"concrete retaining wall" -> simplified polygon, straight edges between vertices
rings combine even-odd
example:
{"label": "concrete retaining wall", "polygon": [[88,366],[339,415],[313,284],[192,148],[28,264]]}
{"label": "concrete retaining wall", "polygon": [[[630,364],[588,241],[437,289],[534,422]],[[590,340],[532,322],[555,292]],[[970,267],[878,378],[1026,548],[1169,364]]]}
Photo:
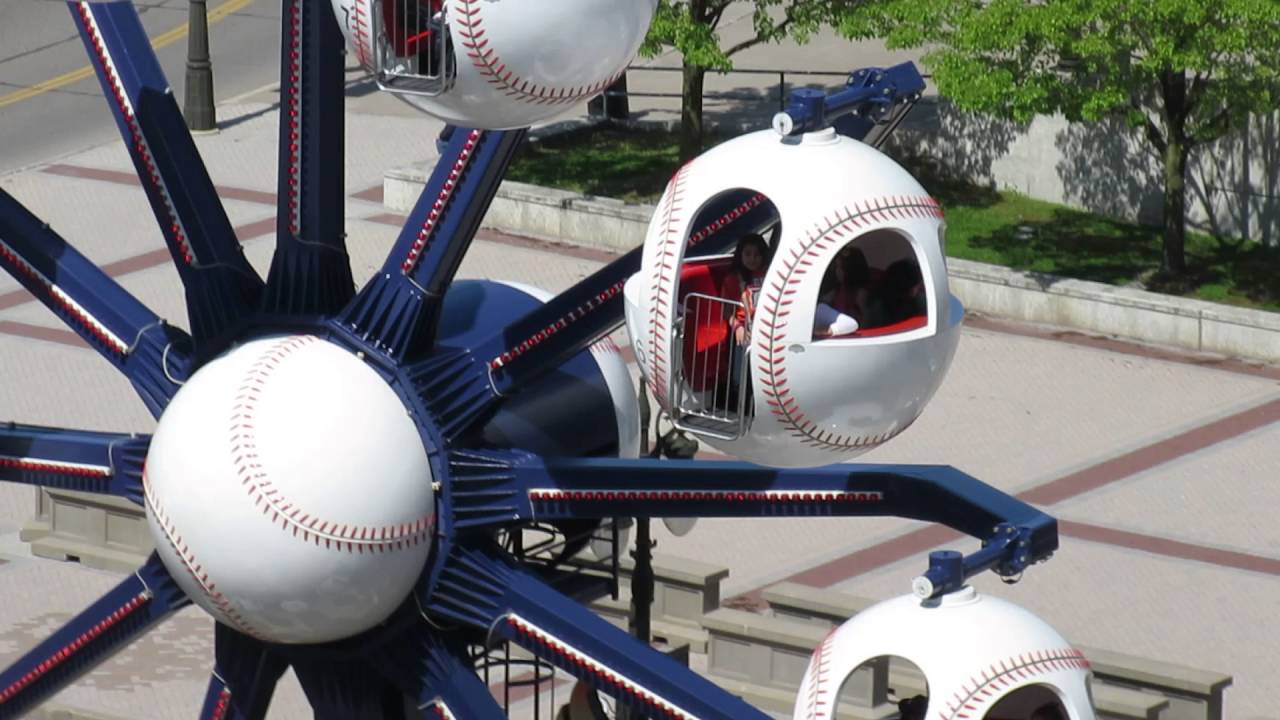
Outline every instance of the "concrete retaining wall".
{"label": "concrete retaining wall", "polygon": [[[1097,283],[1021,271],[959,259],[948,260],[952,290],[968,310],[1016,320],[1055,325],[1151,343],[1266,362],[1280,362],[1280,314],[1240,308]],[[503,183],[483,222],[485,227],[517,235],[623,252],[642,244],[653,207],[508,181]],[[426,178],[422,169],[401,167],[384,174],[384,203],[391,209],[406,213],[419,195]]]}

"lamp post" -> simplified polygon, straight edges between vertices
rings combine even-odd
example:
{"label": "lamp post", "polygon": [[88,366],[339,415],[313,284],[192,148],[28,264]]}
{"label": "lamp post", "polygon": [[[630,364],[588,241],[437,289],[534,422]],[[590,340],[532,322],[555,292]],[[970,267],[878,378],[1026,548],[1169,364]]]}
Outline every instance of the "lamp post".
{"label": "lamp post", "polygon": [[216,129],[216,113],[214,105],[213,77],[209,51],[207,11],[207,0],[189,0],[188,52],[185,79],[184,115],[187,127],[194,131],[212,131]]}

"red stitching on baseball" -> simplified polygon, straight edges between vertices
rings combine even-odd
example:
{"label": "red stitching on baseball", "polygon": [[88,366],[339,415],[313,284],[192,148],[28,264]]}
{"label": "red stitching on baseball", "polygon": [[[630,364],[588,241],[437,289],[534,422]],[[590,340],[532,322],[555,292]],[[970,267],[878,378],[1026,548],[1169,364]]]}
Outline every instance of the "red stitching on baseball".
{"label": "red stitching on baseball", "polygon": [[81,308],[62,290],[55,285],[7,244],[0,240],[0,257],[21,274],[43,287],[46,296],[64,312],[66,319],[80,326],[118,355],[123,356],[128,354],[129,347],[97,319]]}
{"label": "red stitching on baseball", "polygon": [[457,0],[455,11],[459,14],[453,21],[456,25],[460,42],[472,64],[490,85],[495,85],[506,95],[534,104],[569,104],[594,95],[605,89],[621,76],[625,69],[604,80],[589,85],[557,88],[540,85],[523,78],[510,69],[490,43],[483,25],[484,20],[480,12],[483,6],[482,0]]}
{"label": "red stitching on baseball", "polygon": [[77,4],[77,15],[95,52],[92,56],[96,61],[113,92],[115,103],[129,130],[132,142],[128,144],[131,153],[146,171],[152,192],[158,193],[167,215],[168,227],[162,227],[174,245],[178,255],[187,264],[198,263],[194,251],[190,245],[181,221],[178,217],[170,195],[157,169],[148,144],[138,125],[130,102],[115,69],[87,2],[82,1]]}
{"label": "red stitching on baseball", "polygon": [[686,175],[690,162],[680,167],[670,180],[661,205],[661,232],[656,250],[656,259],[651,281],[650,294],[653,303],[649,342],[650,384],[654,398],[665,398],[667,386],[667,362],[666,355],[670,308],[664,309],[660,306],[669,304],[665,297],[666,286],[674,283],[679,264],[676,259],[680,235],[675,231],[680,222],[681,199],[683,195]]}
{"label": "red stitching on baseball", "polygon": [[877,446],[903,432],[910,424],[872,436],[858,436],[839,434],[823,429],[800,410],[796,397],[787,389],[785,344],[784,337],[790,311],[780,309],[788,305],[813,265],[815,256],[843,237],[846,230],[852,231],[870,224],[867,218],[882,218],[889,212],[895,213],[895,217],[942,217],[942,209],[934,198],[922,196],[874,200],[863,207],[845,208],[833,218],[823,218],[823,222],[810,231],[801,248],[793,247],[789,256],[782,256],[781,284],[776,278],[761,294],[762,298],[755,322],[761,328],[760,337],[755,343],[762,370],[761,386],[770,410],[778,422],[805,445],[836,452]]}
{"label": "red stitching on baseball", "polygon": [[161,528],[166,540],[179,558],[188,574],[231,624],[240,631],[262,640],[269,640],[237,611],[230,599],[216,589],[216,584],[209,581],[208,575],[181,536],[154,494],[150,483],[148,474],[144,465],[142,477],[144,488],[144,498]]}
{"label": "red stitching on baseball", "polygon": [[470,162],[483,131],[478,129],[472,129],[457,158],[450,169],[449,174],[430,210],[425,218],[416,238],[401,265],[402,273],[407,274],[413,271],[426,248],[434,232],[438,220],[451,200],[458,181]]}
{"label": "red stitching on baseball", "polygon": [[365,10],[365,4],[360,0],[354,3],[351,19],[351,25],[353,33],[353,44],[357,58],[362,66],[371,69],[373,64],[369,25],[371,18],[365,17],[373,10]]}
{"label": "red stitching on baseball", "polygon": [[1081,651],[1070,647],[1038,651],[1005,659],[991,665],[978,676],[972,676],[968,682],[964,683],[948,702],[946,709],[939,709],[939,717],[948,720],[965,717],[988,701],[1008,685],[1039,675],[1070,668],[1089,669],[1090,665]]}
{"label": "red stitching on baseball", "polygon": [[[237,474],[248,494],[265,515],[295,536],[301,533],[303,541],[331,548],[335,542],[338,550],[362,553],[366,550],[382,552],[414,546],[428,540],[434,530],[436,518],[433,511],[412,522],[380,527],[350,525],[321,520],[311,513],[305,513],[300,521],[301,508],[295,508],[273,484],[259,461],[253,421],[257,403],[269,377],[285,357],[302,347],[320,341],[314,336],[294,336],[277,341],[258,358],[248,371],[237,394],[230,425],[230,447]],[[318,520],[322,524],[319,529],[314,528]]]}
{"label": "red stitching on baseball", "polygon": [[813,681],[810,685],[807,699],[806,720],[816,720],[823,707],[831,701],[826,697],[830,692],[829,688],[823,687],[827,680],[831,660],[829,652],[831,643],[840,627],[833,627],[814,651],[811,661],[811,665],[814,669]]}

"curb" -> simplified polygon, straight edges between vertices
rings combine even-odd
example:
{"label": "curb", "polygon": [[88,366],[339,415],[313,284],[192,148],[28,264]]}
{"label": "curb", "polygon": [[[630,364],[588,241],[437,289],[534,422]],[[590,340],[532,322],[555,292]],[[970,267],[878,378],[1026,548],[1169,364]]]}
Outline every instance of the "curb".
{"label": "curb", "polygon": [[[1280,363],[1280,314],[1039,273],[1028,272],[956,258],[947,258],[951,289],[969,311],[1015,320],[1066,327],[1109,336],[1269,363]],[[654,207],[510,181],[501,184],[481,226],[514,235],[623,253],[642,245]],[[390,211],[409,212],[427,180],[425,171],[416,167],[395,168],[384,173],[384,204]]]}

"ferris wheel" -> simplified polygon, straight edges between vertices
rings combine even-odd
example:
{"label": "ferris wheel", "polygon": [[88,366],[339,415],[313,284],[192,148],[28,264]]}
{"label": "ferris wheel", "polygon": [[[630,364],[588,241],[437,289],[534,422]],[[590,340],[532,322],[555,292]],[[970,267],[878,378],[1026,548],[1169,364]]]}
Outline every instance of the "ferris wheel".
{"label": "ferris wheel", "polygon": [[[1053,518],[949,466],[837,465],[906,431],[941,383],[956,347],[963,311],[946,286],[942,211],[910,175],[861,139],[923,87],[913,67],[855,73],[837,94],[800,93],[770,129],[731,141],[674,172],[644,244],[558,295],[499,281],[458,281],[454,275],[528,127],[604,90],[633,57],[655,8],[652,0],[547,0],[537,3],[467,0],[283,0],[277,247],[265,280],[247,262],[130,2],[105,1],[68,3],[185,289],[189,332],[164,322],[8,194],[0,190],[0,264],[129,380],[158,423],[151,436],[0,424],[0,481],[121,496],[144,507],[156,551],[136,572],[0,673],[0,718],[18,718],[192,602],[214,616],[216,651],[201,718],[263,718],[278,679],[291,667],[321,718],[502,718],[503,712],[476,671],[477,650],[509,641],[646,717],[742,720],[768,716],[582,607],[583,576],[514,551],[509,539],[528,526],[634,518],[897,516],[946,524],[983,541],[973,554],[934,553],[898,618],[939,606],[964,616],[954,627],[1008,620],[1005,609],[963,610],[965,579],[988,569],[1012,577],[1058,548]],[[343,48],[349,48],[385,85],[456,125],[441,142],[441,158],[380,270],[357,288],[343,243]],[[912,281],[913,311],[819,332],[825,268],[855,244],[889,293],[895,272]],[[637,458],[638,412],[628,369],[607,336],[626,325],[645,386],[681,427],[748,463]],[[735,362],[730,332],[740,299],[715,294],[736,259],[726,251],[745,234],[762,238],[770,254],[752,310],[754,330]],[[818,647],[804,691],[817,698],[832,655],[866,637],[850,629]],[[1046,656],[1027,665],[1063,687],[1084,688],[1076,657]],[[964,702],[994,701],[1027,678],[1023,672]],[[1078,689],[1063,696],[1073,719],[1093,717]],[[833,717],[834,708],[797,703],[797,717]],[[962,717],[943,697],[930,717]],[[980,640],[952,652],[969,660]]]}

